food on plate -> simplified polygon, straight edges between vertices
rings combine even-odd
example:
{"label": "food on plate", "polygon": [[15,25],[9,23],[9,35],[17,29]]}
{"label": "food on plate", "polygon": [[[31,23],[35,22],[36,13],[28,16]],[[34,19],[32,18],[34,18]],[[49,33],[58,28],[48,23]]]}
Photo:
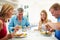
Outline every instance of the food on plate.
{"label": "food on plate", "polygon": [[20,36],[24,34],[22,34],[15,34],[15,36]]}
{"label": "food on plate", "polygon": [[52,33],[53,32],[45,31],[41,31],[40,33],[44,35],[51,35]]}
{"label": "food on plate", "polygon": [[16,37],[26,37],[27,35],[27,33],[23,33],[19,34],[15,34]]}
{"label": "food on plate", "polygon": [[47,30],[47,34],[50,35],[53,33],[48,31]]}
{"label": "food on plate", "polygon": [[24,34],[19,37],[26,37],[27,35],[25,32]]}
{"label": "food on plate", "polygon": [[40,33],[42,34],[46,34],[46,31],[41,31]]}

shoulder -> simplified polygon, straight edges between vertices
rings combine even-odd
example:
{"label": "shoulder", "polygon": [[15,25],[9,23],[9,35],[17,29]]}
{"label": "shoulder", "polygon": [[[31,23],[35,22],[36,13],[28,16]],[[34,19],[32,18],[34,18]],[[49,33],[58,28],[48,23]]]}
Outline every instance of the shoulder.
{"label": "shoulder", "polygon": [[23,20],[27,20],[27,18],[23,16]]}
{"label": "shoulder", "polygon": [[0,26],[3,25],[3,22],[4,21],[0,20]]}
{"label": "shoulder", "polygon": [[14,15],[10,18],[16,18],[18,16]]}
{"label": "shoulder", "polygon": [[16,14],[15,16],[14,14],[10,19],[12,20],[17,18]]}

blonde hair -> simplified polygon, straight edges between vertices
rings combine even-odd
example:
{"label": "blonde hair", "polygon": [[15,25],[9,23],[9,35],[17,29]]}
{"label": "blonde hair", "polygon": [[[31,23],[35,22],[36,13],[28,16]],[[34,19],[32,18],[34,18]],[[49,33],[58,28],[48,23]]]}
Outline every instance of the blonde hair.
{"label": "blonde hair", "polygon": [[[42,12],[45,13],[46,16],[45,21],[47,21],[47,14],[46,10],[42,10],[41,12],[42,14]],[[43,22],[43,20],[41,19],[42,24]]]}
{"label": "blonde hair", "polygon": [[47,14],[46,10],[42,10],[41,13],[43,12],[46,16],[45,20],[43,22],[42,18],[39,22],[39,26],[38,29],[40,30],[42,26],[42,24],[44,24],[48,22],[51,22],[51,20],[48,20],[47,15]]}
{"label": "blonde hair", "polygon": [[10,4],[7,3],[3,5],[0,13],[0,17],[3,16],[4,18],[5,15],[5,13],[6,15],[8,11],[15,8],[14,7],[14,6]]}

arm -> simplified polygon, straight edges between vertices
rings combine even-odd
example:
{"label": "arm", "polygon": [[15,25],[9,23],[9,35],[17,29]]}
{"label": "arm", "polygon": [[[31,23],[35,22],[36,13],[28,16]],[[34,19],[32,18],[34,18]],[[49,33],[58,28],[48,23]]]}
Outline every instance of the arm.
{"label": "arm", "polygon": [[30,24],[29,22],[26,18],[26,24],[25,24],[27,28]]}
{"label": "arm", "polygon": [[[54,30],[51,26],[47,25],[46,24],[46,29],[51,32],[55,31]],[[51,22],[51,20],[48,20],[48,22]]]}
{"label": "arm", "polygon": [[[9,34],[4,37],[0,39],[1,40],[8,40],[8,39],[13,37]],[[3,23],[0,19],[0,32],[3,28]]]}
{"label": "arm", "polygon": [[1,40],[7,40],[13,38],[16,32],[12,32],[14,33],[8,34],[4,37],[0,39]]}
{"label": "arm", "polygon": [[60,30],[60,22],[54,23],[50,22],[46,24],[48,25],[54,29],[56,30]]}
{"label": "arm", "polygon": [[55,24],[56,30],[60,30],[60,22],[56,22],[58,23],[53,23],[54,26]]}
{"label": "arm", "polygon": [[0,32],[3,28],[3,23],[0,19]]}
{"label": "arm", "polygon": [[10,32],[18,31],[20,28],[17,24],[15,27],[14,23],[15,21],[13,20],[17,20],[14,18],[17,16],[15,16],[11,18],[9,23],[8,28]]}
{"label": "arm", "polygon": [[41,25],[42,25],[40,21],[39,22],[38,30],[42,31],[41,30]]}
{"label": "arm", "polygon": [[9,34],[4,37],[0,39],[1,40],[7,40],[13,37],[11,36],[13,35]]}
{"label": "arm", "polygon": [[9,22],[8,28],[10,32],[12,32],[14,27],[14,18],[11,18]]}
{"label": "arm", "polygon": [[8,40],[8,37],[6,35],[4,38],[0,39],[1,40]]}

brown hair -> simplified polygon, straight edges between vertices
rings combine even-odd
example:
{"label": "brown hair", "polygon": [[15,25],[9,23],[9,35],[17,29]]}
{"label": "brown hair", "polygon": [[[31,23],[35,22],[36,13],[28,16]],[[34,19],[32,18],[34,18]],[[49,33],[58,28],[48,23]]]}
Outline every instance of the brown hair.
{"label": "brown hair", "polygon": [[56,3],[52,5],[49,10],[53,8],[55,10],[60,10],[60,4]]}
{"label": "brown hair", "polygon": [[[45,21],[47,20],[47,14],[46,10],[42,10],[41,12],[42,14],[42,12],[45,13],[46,16]],[[43,19],[41,19],[42,24],[43,23]]]}

